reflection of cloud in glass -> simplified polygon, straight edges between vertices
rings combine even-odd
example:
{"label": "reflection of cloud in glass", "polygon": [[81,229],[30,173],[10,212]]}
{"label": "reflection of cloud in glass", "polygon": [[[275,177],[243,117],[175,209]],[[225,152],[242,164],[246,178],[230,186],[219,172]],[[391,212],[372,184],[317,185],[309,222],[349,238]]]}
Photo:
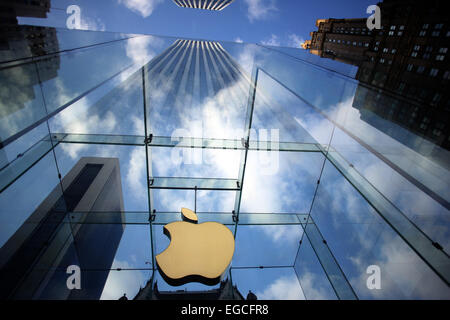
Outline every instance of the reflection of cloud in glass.
{"label": "reflection of cloud in glass", "polygon": [[282,277],[277,279],[272,283],[268,286],[261,293],[260,291],[256,292],[257,299],[266,300],[304,300],[305,297],[299,284],[298,279],[294,276],[289,277]]}

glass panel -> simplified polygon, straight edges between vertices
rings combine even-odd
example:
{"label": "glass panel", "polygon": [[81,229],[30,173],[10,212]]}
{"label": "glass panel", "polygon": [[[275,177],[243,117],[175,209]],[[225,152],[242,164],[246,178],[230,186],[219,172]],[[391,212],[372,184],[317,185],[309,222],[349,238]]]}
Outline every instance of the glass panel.
{"label": "glass panel", "polygon": [[[0,67],[0,82],[1,86],[0,95],[0,139],[4,145],[10,142],[12,137],[26,128],[30,126],[35,126],[37,122],[46,116],[46,108],[43,101],[35,63],[27,63],[11,67]],[[49,68],[47,71],[48,77],[56,76],[58,68],[58,61],[49,60]]]}
{"label": "glass panel", "polygon": [[[233,267],[258,267],[293,266],[303,231],[301,225],[275,225],[251,226],[239,225],[237,230],[235,254],[232,263]],[[272,254],[267,254],[269,252]]]}
{"label": "glass panel", "polygon": [[232,269],[232,276],[233,282],[237,287],[239,291],[243,296],[245,298],[250,291],[257,296],[258,300],[304,300],[305,298],[302,289],[292,268],[273,268],[271,269]]}
{"label": "glass panel", "polygon": [[239,190],[237,180],[231,179],[200,178],[188,178],[166,177],[150,177],[150,188],[155,189],[193,189],[197,188],[199,190]]}
{"label": "glass panel", "polygon": [[306,299],[311,300],[332,300],[337,299],[335,292],[329,281],[329,279],[323,269],[318,258],[309,241],[308,237],[304,236],[298,252],[294,268]]}
{"label": "glass panel", "polygon": [[[121,183],[121,193],[123,196],[123,205],[125,211],[144,211],[148,212],[148,198],[145,163],[145,148],[143,147],[100,145],[63,143],[58,145],[55,149],[56,159],[62,176],[64,177],[80,159],[87,158],[97,158],[101,159],[116,158],[118,161]],[[110,209],[105,211],[112,211]]]}
{"label": "glass panel", "polygon": [[[133,299],[139,292],[140,288],[144,288],[152,276],[152,270],[129,270],[127,262],[115,261],[113,268],[120,268],[120,271],[114,270],[110,271],[104,288],[101,295],[101,300],[117,300],[125,294],[128,299]],[[95,271],[91,271],[89,272],[95,273]]]}
{"label": "glass panel", "polygon": [[[367,202],[340,174],[328,161],[322,175],[321,181],[311,213],[315,222],[333,255],[357,295],[361,299],[375,298],[404,299],[416,299],[430,295],[427,293],[433,291],[433,297],[448,297],[448,287],[412,250],[385,222]],[[368,277],[367,268],[372,265],[378,265],[381,270],[381,290],[369,290],[366,284]],[[411,282],[420,281],[426,277],[430,280],[419,286],[414,286]],[[320,237],[317,242],[320,243]]]}
{"label": "glass panel", "polygon": [[244,181],[244,187],[241,205],[241,212],[278,213],[305,213],[309,212],[312,201],[319,177],[324,157],[322,153],[304,153],[253,151],[249,151]]}

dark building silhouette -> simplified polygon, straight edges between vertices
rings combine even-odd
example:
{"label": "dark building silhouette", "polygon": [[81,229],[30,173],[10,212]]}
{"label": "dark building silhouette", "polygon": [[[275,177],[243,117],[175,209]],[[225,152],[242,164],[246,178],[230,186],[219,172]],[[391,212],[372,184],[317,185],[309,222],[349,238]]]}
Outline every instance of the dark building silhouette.
{"label": "dark building silhouette", "polygon": [[[381,10],[381,30],[375,29],[371,31],[366,27],[367,18],[353,19],[323,19],[316,22],[318,30],[311,33],[311,39],[303,43],[303,48],[319,56],[359,66],[356,78],[361,83],[356,92],[353,106],[361,111],[361,119],[374,126],[378,125],[374,114],[434,143],[450,151],[449,119],[450,115],[450,65],[448,53],[450,46],[450,30],[449,17],[446,11],[446,1],[427,1],[386,0],[378,4]],[[398,132],[382,130],[397,140],[404,142]]]}
{"label": "dark building silhouette", "polygon": [[220,282],[220,287],[215,289],[203,291],[187,291],[183,290],[171,291],[159,291],[156,281],[151,291],[151,281],[148,281],[145,287],[140,289],[133,300],[245,300],[244,298],[237,288],[237,286],[233,286],[231,282],[227,279]]}
{"label": "dark building silhouette", "polygon": [[23,0],[19,1],[9,0],[0,0],[0,25],[6,24],[13,25],[18,23],[17,16],[26,17],[46,18],[51,6],[51,0]]}
{"label": "dark building silhouette", "polygon": [[[92,299],[96,300],[100,298],[124,230],[123,199],[118,158],[81,158],[78,162],[54,189],[0,249],[0,299]],[[78,266],[81,270],[81,289],[69,290],[66,283],[68,277],[67,268],[72,265]]]}
{"label": "dark building silhouette", "polygon": [[178,6],[188,8],[192,8],[218,11],[222,10],[233,2],[235,0],[173,0]]}

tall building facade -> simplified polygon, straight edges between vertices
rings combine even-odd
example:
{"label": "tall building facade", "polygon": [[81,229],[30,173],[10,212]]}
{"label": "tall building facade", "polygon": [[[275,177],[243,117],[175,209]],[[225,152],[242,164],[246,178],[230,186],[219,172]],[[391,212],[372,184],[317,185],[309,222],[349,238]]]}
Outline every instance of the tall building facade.
{"label": "tall building facade", "polygon": [[[447,120],[450,116],[450,98],[449,94],[450,82],[450,60],[448,56],[450,45],[450,28],[449,19],[445,12],[445,1],[432,1],[432,3],[391,0],[387,0],[378,4],[381,10],[382,30],[369,30],[366,26],[367,19],[323,19],[316,22],[318,30],[311,33],[311,39],[303,43],[303,48],[319,56],[355,65],[359,67],[356,77],[362,84],[357,90],[354,107],[366,113],[361,118],[375,124],[365,111],[372,112],[384,119],[394,123],[448,150],[450,149],[450,129]],[[381,91],[367,89],[364,84],[377,88]],[[394,139],[402,139],[394,135]]]}
{"label": "tall building facade", "polygon": [[173,0],[178,6],[188,8],[192,8],[208,10],[219,11],[223,10],[225,8],[231,4],[234,0]]}
{"label": "tall building facade", "polygon": [[[0,249],[0,257],[1,299],[99,299],[101,295],[123,232],[123,199],[118,159],[110,158],[81,158],[49,195],[16,231]],[[81,288],[71,290],[66,286],[67,270],[70,265],[78,266],[81,271]],[[96,212],[105,212],[104,224],[89,224],[90,215]]]}

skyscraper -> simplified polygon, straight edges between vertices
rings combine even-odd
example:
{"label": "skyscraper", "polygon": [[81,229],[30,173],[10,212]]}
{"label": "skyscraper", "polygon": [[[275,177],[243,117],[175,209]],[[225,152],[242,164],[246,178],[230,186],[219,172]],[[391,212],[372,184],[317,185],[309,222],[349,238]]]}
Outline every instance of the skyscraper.
{"label": "skyscraper", "polygon": [[[1,298],[26,299],[99,299],[105,283],[123,232],[123,203],[119,164],[117,159],[109,158],[81,158],[78,162],[47,197],[0,249],[0,277],[2,285],[0,290]],[[81,268],[81,289],[69,290],[66,285],[67,269],[71,264]],[[103,224],[89,224],[92,215],[97,215],[103,213]]]}
{"label": "skyscraper", "polygon": [[[359,66],[356,78],[360,83],[379,88],[383,91],[367,90],[363,84],[359,87],[355,96],[354,107],[363,111],[362,119],[377,125],[369,113],[373,113],[386,120],[394,123],[450,151],[450,128],[445,119],[449,119],[450,105],[449,87],[450,75],[450,61],[447,56],[450,43],[449,19],[444,10],[446,1],[434,1],[434,6],[424,2],[413,2],[393,0],[386,0],[380,3],[382,26],[381,30],[369,30],[366,26],[367,18],[353,19],[319,19],[316,23],[318,30],[311,33],[311,39],[304,43],[303,48],[318,56]],[[393,138],[400,139],[402,134],[391,133]],[[407,98],[393,100],[390,96]]]}
{"label": "skyscraper", "polygon": [[222,10],[233,2],[235,0],[173,0],[178,6],[188,8],[192,8],[210,10],[218,11]]}

